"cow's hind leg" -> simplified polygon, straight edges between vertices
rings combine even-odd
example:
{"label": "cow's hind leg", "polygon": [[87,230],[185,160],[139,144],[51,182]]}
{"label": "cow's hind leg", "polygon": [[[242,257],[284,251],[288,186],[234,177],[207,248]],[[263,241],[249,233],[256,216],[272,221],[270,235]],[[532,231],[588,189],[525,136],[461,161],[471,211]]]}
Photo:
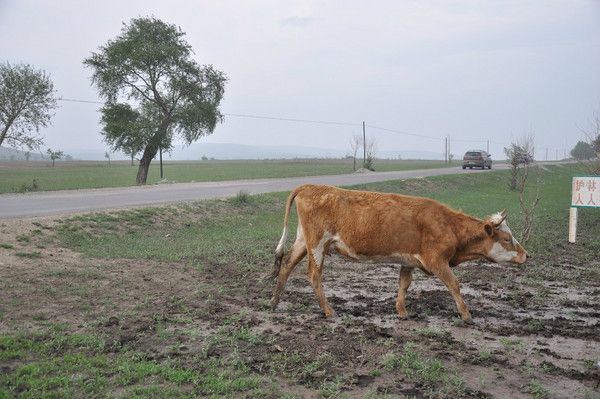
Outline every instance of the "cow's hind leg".
{"label": "cow's hind leg", "polygon": [[458,281],[454,275],[448,264],[443,264],[438,267],[432,268],[431,272],[437,276],[445,284],[452,296],[456,304],[458,310],[461,315],[462,320],[469,323],[472,322],[470,312],[461,295]]}
{"label": "cow's hind leg", "polygon": [[290,274],[300,261],[303,259],[307,252],[306,246],[302,238],[297,239],[293,246],[285,257],[281,268],[278,273],[276,286],[271,301],[272,310],[276,308],[281,298],[282,293],[284,289]]}
{"label": "cow's hind leg", "polygon": [[405,300],[407,291],[412,281],[412,275],[414,268],[412,267],[402,266],[400,271],[398,297],[397,296],[396,308],[398,313],[401,318],[407,318],[407,312],[405,306]]}
{"label": "cow's hind leg", "polygon": [[325,251],[325,245],[324,240],[322,237],[320,244],[312,248],[308,248],[308,275],[312,286],[314,290],[320,306],[326,317],[330,317],[334,315],[334,312],[332,308],[329,304],[323,290],[322,281],[322,270]]}

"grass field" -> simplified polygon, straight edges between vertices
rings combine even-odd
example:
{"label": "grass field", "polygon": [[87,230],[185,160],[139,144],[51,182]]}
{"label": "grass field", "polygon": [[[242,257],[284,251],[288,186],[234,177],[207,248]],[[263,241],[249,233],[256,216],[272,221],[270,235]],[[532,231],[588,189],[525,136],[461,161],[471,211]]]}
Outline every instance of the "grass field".
{"label": "grass field", "polygon": [[[54,168],[44,162],[28,162],[0,161],[0,193],[32,191],[39,191],[109,187],[117,187],[134,185],[138,167],[133,167],[127,162],[112,162],[109,168],[106,162],[57,162]],[[313,160],[266,160],[214,161],[164,162],[164,177],[171,182],[212,181],[321,175],[352,173],[352,160],[317,159]],[[402,160],[378,160],[375,165],[377,171],[385,171],[435,168],[447,166],[443,161]],[[154,161],[151,165],[147,182],[152,185],[160,180],[159,162]]]}
{"label": "grass field", "polygon": [[[408,296],[409,320],[398,320],[394,305],[399,270],[392,265],[365,266],[333,257],[326,258],[325,290],[338,316],[324,320],[301,266],[292,274],[278,312],[271,312],[268,304],[273,282],[263,278],[271,269],[274,247],[280,236],[285,192],[164,207],[82,215],[57,220],[47,219],[0,224],[0,357],[0,398],[9,397],[265,397],[345,397],[600,398],[594,365],[600,358],[596,299],[600,293],[600,211],[581,209],[577,245],[566,244],[570,181],[577,167],[550,166],[546,172],[532,240],[526,246],[534,258],[521,268],[474,262],[455,269],[466,300],[474,316],[475,326],[462,325],[449,293],[440,283],[417,272]],[[480,217],[507,207],[509,223],[518,238],[520,229],[517,195],[507,190],[507,172],[488,173],[376,183],[356,188],[430,196]]]}

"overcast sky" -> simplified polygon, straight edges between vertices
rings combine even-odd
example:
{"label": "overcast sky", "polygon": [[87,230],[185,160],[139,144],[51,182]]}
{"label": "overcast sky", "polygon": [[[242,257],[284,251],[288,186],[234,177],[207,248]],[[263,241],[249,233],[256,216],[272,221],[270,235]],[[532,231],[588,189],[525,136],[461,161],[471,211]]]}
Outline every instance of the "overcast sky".
{"label": "overcast sky", "polygon": [[[26,62],[49,72],[61,97],[98,101],[96,89],[90,85],[90,70],[83,69],[82,60],[119,33],[123,22],[138,16],[154,16],[183,28],[200,64],[211,64],[228,75],[222,112],[359,123],[436,137],[451,136],[452,152],[460,155],[467,148],[485,148],[485,142],[458,142],[462,140],[492,140],[491,152],[500,156],[502,145],[530,130],[535,134],[538,149],[561,150],[572,147],[581,136],[579,128],[587,125],[594,111],[600,111],[600,1],[384,1],[74,1],[0,0],[0,61]],[[305,124],[229,117],[211,136],[201,139],[207,142],[264,145],[303,145],[341,149],[347,149],[350,136],[361,131],[360,127]],[[47,145],[65,150],[106,148],[100,135],[98,104],[61,103],[53,120],[53,127],[44,130]],[[443,141],[418,138],[368,128],[367,134],[376,136],[380,149],[443,151]]]}

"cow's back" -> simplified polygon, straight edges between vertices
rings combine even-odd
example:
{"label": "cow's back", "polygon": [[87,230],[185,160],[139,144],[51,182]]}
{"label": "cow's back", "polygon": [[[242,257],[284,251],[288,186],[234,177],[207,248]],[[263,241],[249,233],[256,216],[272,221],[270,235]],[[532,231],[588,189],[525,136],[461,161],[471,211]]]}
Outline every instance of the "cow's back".
{"label": "cow's back", "polygon": [[297,188],[296,202],[299,216],[305,231],[319,235],[326,234],[337,237],[358,254],[367,256],[388,255],[394,253],[419,254],[423,233],[435,229],[436,219],[444,219],[442,213],[432,218],[431,212],[441,212],[437,209],[440,204],[429,199],[396,194],[368,192],[342,189],[330,186],[307,185]]}

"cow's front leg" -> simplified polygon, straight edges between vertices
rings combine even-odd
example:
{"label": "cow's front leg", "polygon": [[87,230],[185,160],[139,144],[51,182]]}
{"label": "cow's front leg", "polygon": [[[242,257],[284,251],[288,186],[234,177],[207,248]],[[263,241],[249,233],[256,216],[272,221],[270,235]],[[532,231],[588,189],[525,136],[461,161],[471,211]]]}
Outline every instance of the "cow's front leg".
{"label": "cow's front leg", "polygon": [[326,317],[330,317],[334,315],[334,311],[329,304],[323,290],[322,281],[322,268],[323,264],[324,250],[320,250],[317,248],[313,248],[308,250],[309,255],[308,260],[308,275],[312,286],[314,290],[320,306]]}
{"label": "cow's front leg", "polygon": [[439,278],[445,284],[452,296],[456,304],[458,310],[461,315],[462,320],[469,323],[472,322],[470,312],[461,295],[458,281],[447,263],[444,264],[440,264],[435,267],[431,267],[431,272]]}
{"label": "cow's front leg", "polygon": [[399,279],[399,287],[397,300],[396,304],[396,308],[398,313],[401,318],[407,318],[407,312],[405,306],[405,300],[407,291],[412,281],[412,274],[414,269],[413,267],[401,266],[400,274]]}

